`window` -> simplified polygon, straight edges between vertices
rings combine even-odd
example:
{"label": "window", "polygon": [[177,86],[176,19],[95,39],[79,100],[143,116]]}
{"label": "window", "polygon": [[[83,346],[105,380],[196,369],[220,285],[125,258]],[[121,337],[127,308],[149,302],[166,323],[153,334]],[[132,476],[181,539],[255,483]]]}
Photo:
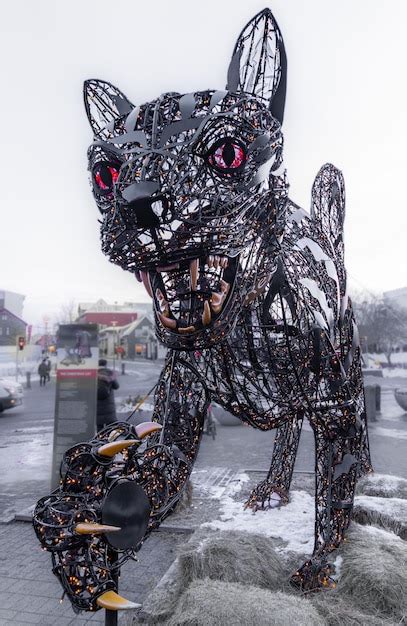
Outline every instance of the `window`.
{"label": "window", "polygon": [[0,337],[3,333],[3,329],[4,328],[0,327]]}
{"label": "window", "polygon": [[2,314],[2,320],[5,321],[7,320],[7,315],[6,314]]}
{"label": "window", "polygon": [[9,330],[10,331],[9,327],[6,327],[6,335],[9,335],[10,334]]}

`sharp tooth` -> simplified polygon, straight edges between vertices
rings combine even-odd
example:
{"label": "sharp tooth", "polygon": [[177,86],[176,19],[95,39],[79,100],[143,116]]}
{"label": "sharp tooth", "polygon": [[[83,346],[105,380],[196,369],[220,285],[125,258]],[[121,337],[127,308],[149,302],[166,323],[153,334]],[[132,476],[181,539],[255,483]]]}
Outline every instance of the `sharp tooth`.
{"label": "sharp tooth", "polygon": [[226,294],[222,293],[213,292],[210,301],[210,307],[215,314],[218,314],[222,310],[224,301],[225,299],[225,295]]}
{"label": "sharp tooth", "polygon": [[214,256],[214,267],[217,268],[219,267],[219,263],[220,259],[219,256]]}
{"label": "sharp tooth", "polygon": [[165,299],[163,294],[159,288],[157,288],[156,291],[156,296],[159,302],[159,305],[162,313],[167,317],[169,317],[170,312],[168,303]]}
{"label": "sharp tooth", "polygon": [[217,305],[221,304],[224,299],[224,294],[215,292],[213,292],[211,298],[211,303],[215,304],[213,305]]}
{"label": "sharp tooth", "polygon": [[140,272],[142,281],[146,290],[150,297],[153,297],[153,295],[151,287],[150,280],[148,272],[142,271]]}
{"label": "sharp tooth", "polygon": [[202,315],[202,323],[206,326],[210,325],[211,319],[211,311],[209,303],[206,299],[204,305],[204,311]]}
{"label": "sharp tooth", "polygon": [[207,263],[209,268],[212,268],[214,263],[214,256],[210,255],[208,258]]}
{"label": "sharp tooth", "polygon": [[220,266],[225,269],[227,267],[228,263],[228,258],[226,257],[221,257],[220,262]]}
{"label": "sharp tooth", "polygon": [[258,281],[256,287],[259,292],[264,289],[268,282],[272,274],[268,273]]}
{"label": "sharp tooth", "polygon": [[137,281],[141,283],[142,281],[142,279],[139,271],[137,269],[134,273],[137,280]]}
{"label": "sharp tooth", "polygon": [[197,285],[199,266],[199,260],[197,259],[193,259],[190,263],[190,271],[191,289],[192,291],[196,291]]}
{"label": "sharp tooth", "polygon": [[164,326],[171,329],[175,329],[177,325],[176,320],[172,319],[161,313],[157,313],[163,325]]}
{"label": "sharp tooth", "polygon": [[196,326],[189,326],[185,328],[180,327],[179,329],[178,327],[178,331],[183,334],[188,334],[193,332],[196,330],[195,327]]}
{"label": "sharp tooth", "polygon": [[230,286],[230,284],[222,279],[221,278],[220,283],[221,290],[225,295],[228,293]]}

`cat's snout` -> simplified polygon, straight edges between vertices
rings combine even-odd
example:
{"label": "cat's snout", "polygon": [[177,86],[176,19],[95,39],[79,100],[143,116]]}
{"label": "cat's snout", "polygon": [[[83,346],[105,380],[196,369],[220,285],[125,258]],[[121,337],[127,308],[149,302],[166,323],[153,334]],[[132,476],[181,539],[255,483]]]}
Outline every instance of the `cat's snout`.
{"label": "cat's snout", "polygon": [[141,195],[128,202],[124,202],[120,207],[120,212],[127,226],[134,228],[145,229],[158,228],[167,215],[169,208],[169,201],[167,197],[161,194],[154,194],[149,196]]}

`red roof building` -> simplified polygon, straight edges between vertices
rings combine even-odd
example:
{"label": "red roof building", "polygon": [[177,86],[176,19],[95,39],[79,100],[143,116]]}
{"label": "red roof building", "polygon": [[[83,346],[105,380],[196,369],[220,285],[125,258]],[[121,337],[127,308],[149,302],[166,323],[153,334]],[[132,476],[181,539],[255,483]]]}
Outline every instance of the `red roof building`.
{"label": "red roof building", "polygon": [[138,314],[136,311],[132,312],[108,311],[85,311],[77,320],[78,323],[95,323],[102,327],[118,326],[119,327],[127,325],[138,319]]}

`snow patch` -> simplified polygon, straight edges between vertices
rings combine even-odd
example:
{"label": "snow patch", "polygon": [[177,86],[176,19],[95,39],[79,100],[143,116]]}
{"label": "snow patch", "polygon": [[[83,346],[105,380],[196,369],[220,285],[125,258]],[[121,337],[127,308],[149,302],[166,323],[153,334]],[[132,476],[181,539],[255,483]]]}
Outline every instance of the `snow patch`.
{"label": "snow patch", "polygon": [[281,539],[287,545],[277,550],[283,552],[291,551],[303,554],[311,554],[314,546],[314,498],[305,492],[301,491],[293,491],[290,495],[290,500],[288,504],[277,509],[261,510],[254,513],[249,509],[244,510],[241,502],[237,502],[227,495],[223,498],[220,515],[220,519],[205,523],[201,526],[218,530],[226,530],[243,531],[256,534],[261,534],[272,538]]}
{"label": "snow patch", "polygon": [[407,431],[403,430],[385,428],[378,426],[374,425],[370,427],[371,432],[382,437],[386,437],[393,438],[400,440],[400,439],[407,440]]}
{"label": "snow patch", "polygon": [[396,494],[405,486],[407,486],[407,480],[404,478],[399,476],[382,474],[377,474],[373,473],[363,479],[362,487],[379,487],[381,492],[391,494]]}
{"label": "snow patch", "polygon": [[390,542],[395,543],[401,546],[405,549],[405,542],[399,536],[392,532],[383,529],[376,526],[367,525],[363,525],[362,528],[364,533],[366,533],[377,539],[377,541],[386,542]]}
{"label": "snow patch", "polygon": [[383,371],[383,377],[388,378],[402,377],[406,377],[407,379],[407,368],[402,368],[396,367],[394,368],[385,368],[381,371]]}
{"label": "snow patch", "polygon": [[397,498],[387,498],[372,496],[360,495],[362,496],[356,496],[354,502],[355,506],[359,505],[365,509],[389,516],[399,521],[407,521],[407,502],[405,499]]}

